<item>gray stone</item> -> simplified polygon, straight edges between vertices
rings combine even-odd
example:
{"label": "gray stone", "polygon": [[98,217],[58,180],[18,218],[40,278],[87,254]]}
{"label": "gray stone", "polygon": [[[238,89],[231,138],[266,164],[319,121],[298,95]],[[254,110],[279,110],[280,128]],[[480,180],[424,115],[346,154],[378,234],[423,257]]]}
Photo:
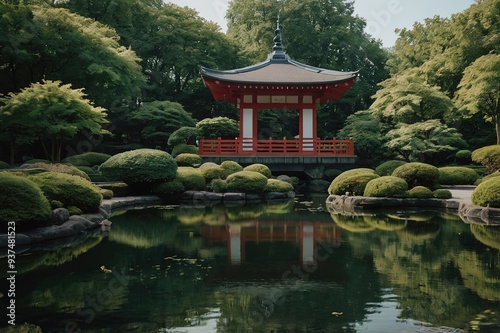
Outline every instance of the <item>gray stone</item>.
{"label": "gray stone", "polygon": [[325,169],[323,165],[316,165],[318,166],[310,167],[306,168],[304,172],[308,176],[312,179],[319,179],[323,178]]}
{"label": "gray stone", "polygon": [[223,197],[223,200],[224,202],[229,201],[244,201],[245,199],[245,194],[243,193],[225,193]]}
{"label": "gray stone", "polygon": [[51,218],[51,222],[54,224],[59,225],[63,223],[69,219],[70,215],[67,209],[63,208],[57,208],[52,211]]}
{"label": "gray stone", "polygon": [[288,199],[288,192],[269,192],[265,194],[265,200],[275,200],[284,199]]}
{"label": "gray stone", "polygon": [[261,201],[262,199],[261,195],[254,193],[250,193],[246,194],[246,197],[245,197],[247,201]]}

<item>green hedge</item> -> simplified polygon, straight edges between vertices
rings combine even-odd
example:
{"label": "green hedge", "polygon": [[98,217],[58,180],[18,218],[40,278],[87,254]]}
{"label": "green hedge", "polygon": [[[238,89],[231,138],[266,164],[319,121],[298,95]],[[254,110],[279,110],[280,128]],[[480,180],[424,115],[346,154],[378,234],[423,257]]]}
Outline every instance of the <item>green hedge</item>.
{"label": "green hedge", "polygon": [[[16,175],[6,172],[0,172],[0,221],[4,224],[10,221],[13,221],[20,225],[27,225],[30,223],[44,223],[50,220],[51,212],[51,208],[49,202],[38,185],[34,182],[25,177]],[[7,232],[6,227],[3,232]]]}
{"label": "green hedge", "polygon": [[281,180],[275,179],[268,179],[267,184],[264,189],[265,192],[289,192],[294,190],[293,185],[287,182]]}
{"label": "green hedge", "polygon": [[187,153],[181,153],[175,157],[175,161],[176,161],[178,166],[186,166],[191,167],[198,166],[202,164],[202,159],[199,155],[195,154]]}
{"label": "green hedge", "polygon": [[473,185],[481,177],[475,170],[465,167],[451,166],[453,167],[443,167],[439,168],[439,178],[438,182],[442,185]]}
{"label": "green hedge", "polygon": [[153,193],[154,193],[161,196],[167,196],[178,193],[181,193],[185,191],[184,185],[177,179],[174,179],[174,180],[157,184],[153,186]]}
{"label": "green hedge", "polygon": [[77,176],[53,172],[46,172],[41,174],[30,176],[30,179],[39,185],[45,195],[50,201],[55,200],[60,201],[65,207],[74,206],[79,208],[85,213],[98,211],[102,198],[100,191],[100,188],[94,185],[89,181]]}
{"label": "green hedge", "polygon": [[205,178],[202,174],[199,169],[196,169],[192,167],[179,167],[177,170],[176,180],[180,181],[183,185],[186,190],[205,190],[205,184],[206,183]]}
{"label": "green hedge", "polygon": [[417,186],[422,186],[432,188],[438,184],[439,176],[439,172],[438,168],[429,164],[417,162],[412,162],[403,165],[396,168],[392,174],[392,176],[398,177],[404,179],[408,184],[410,188]]}
{"label": "green hedge", "polygon": [[73,175],[78,176],[86,180],[90,180],[89,176],[83,171],[74,166],[66,164],[61,164],[57,163],[55,164],[51,164],[40,162],[30,164],[24,169],[38,169],[47,171],[51,172],[55,172]]}
{"label": "green hedge", "polygon": [[373,179],[369,181],[366,185],[364,192],[364,196],[369,197],[384,197],[397,198],[406,197],[406,192],[408,189],[408,185],[406,181],[398,177],[388,176],[381,176],[383,177]]}
{"label": "green hedge", "polygon": [[77,155],[74,155],[67,157],[60,162],[64,163],[68,163],[76,166],[83,166],[92,167],[98,165],[100,165],[109,159],[112,155],[102,153],[92,152],[89,152]]}
{"label": "green hedge", "polygon": [[391,160],[384,162],[375,168],[375,173],[376,173],[381,176],[388,176],[392,175],[393,171],[397,168],[405,164],[407,164],[407,162],[399,160]]}
{"label": "green hedge", "polygon": [[254,193],[263,192],[268,182],[268,178],[258,172],[252,171],[241,171],[232,174],[228,176],[226,180],[227,184],[227,189],[229,192],[233,192]]}
{"label": "green hedge", "polygon": [[328,189],[328,193],[332,195],[343,195],[348,192],[353,195],[363,195],[367,183],[372,180],[380,177],[372,169],[364,168],[359,168],[345,171],[334,179],[331,183]]}
{"label": "green hedge", "polygon": [[429,188],[422,186],[417,186],[407,191],[407,193],[408,197],[413,198],[422,198],[420,199],[427,198],[432,198],[434,197],[433,193]]}
{"label": "green hedge", "polygon": [[268,166],[267,166],[263,164],[256,163],[247,166],[243,168],[243,171],[251,171],[258,172],[262,174],[267,178],[271,178],[272,177],[272,173]]}
{"label": "green hedge", "polygon": [[234,161],[228,160],[224,161],[223,161],[220,166],[225,170],[227,175],[231,174],[236,172],[243,171],[243,167],[238,163]]}
{"label": "green hedge", "polygon": [[487,207],[500,208],[500,177],[495,177],[488,180],[481,182],[475,189],[472,194],[471,199],[473,204],[479,206]]}
{"label": "green hedge", "polygon": [[134,184],[157,183],[164,182],[172,180],[176,177],[177,165],[173,157],[166,152],[160,150],[150,149],[139,149],[118,154],[113,156],[101,165],[99,169],[103,176],[112,181],[122,181],[128,184]]}

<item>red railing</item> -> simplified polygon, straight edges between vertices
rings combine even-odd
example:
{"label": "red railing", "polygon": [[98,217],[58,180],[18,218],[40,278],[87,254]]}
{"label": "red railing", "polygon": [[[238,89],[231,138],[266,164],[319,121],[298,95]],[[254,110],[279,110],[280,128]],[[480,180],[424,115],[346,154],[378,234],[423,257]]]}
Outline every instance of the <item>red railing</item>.
{"label": "red railing", "polygon": [[347,139],[273,139],[264,140],[244,139],[239,138],[231,139],[224,139],[219,138],[215,139],[201,139],[199,142],[199,155],[289,155],[336,156],[354,156],[354,144],[353,140]]}

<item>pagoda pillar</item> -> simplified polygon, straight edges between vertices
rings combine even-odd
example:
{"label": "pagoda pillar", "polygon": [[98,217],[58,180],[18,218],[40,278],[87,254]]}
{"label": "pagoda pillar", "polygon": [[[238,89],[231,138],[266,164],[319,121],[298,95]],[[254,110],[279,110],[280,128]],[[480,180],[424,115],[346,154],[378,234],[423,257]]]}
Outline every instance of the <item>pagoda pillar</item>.
{"label": "pagoda pillar", "polygon": [[[257,125],[257,109],[254,105],[250,104],[240,108],[240,137],[242,144],[242,152],[253,152],[256,148],[255,146],[258,132]],[[251,102],[252,96],[245,96],[247,102]]]}
{"label": "pagoda pillar", "polygon": [[[299,112],[299,134],[302,144],[301,151],[305,153],[313,153],[315,150],[314,141],[317,136],[317,130],[316,107],[313,103],[308,107],[303,107]],[[303,96],[304,102],[312,102],[312,96]]]}

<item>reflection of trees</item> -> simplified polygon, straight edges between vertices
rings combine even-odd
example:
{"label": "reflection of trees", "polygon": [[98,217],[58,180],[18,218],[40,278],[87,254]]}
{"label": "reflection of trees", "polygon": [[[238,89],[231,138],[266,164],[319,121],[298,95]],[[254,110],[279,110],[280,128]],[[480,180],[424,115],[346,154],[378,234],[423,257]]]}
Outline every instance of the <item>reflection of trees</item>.
{"label": "reflection of trees", "polygon": [[374,215],[372,216],[364,216],[364,221],[368,224],[378,229],[388,231],[394,231],[401,230],[406,228],[407,222],[406,220],[392,218],[388,215]]}
{"label": "reflection of trees", "polygon": [[354,233],[368,233],[376,229],[374,226],[366,222],[363,218],[363,216],[359,216],[343,215],[331,213],[331,217],[334,222],[341,228]]}
{"label": "reflection of trees", "polygon": [[490,247],[495,249],[500,250],[500,226],[488,226],[475,224],[471,224],[470,227],[472,233],[478,241]]}
{"label": "reflection of trees", "polygon": [[478,294],[482,298],[493,301],[500,301],[500,256],[496,253],[486,251],[482,253],[478,253],[464,250],[457,256],[457,261],[465,286]]}

